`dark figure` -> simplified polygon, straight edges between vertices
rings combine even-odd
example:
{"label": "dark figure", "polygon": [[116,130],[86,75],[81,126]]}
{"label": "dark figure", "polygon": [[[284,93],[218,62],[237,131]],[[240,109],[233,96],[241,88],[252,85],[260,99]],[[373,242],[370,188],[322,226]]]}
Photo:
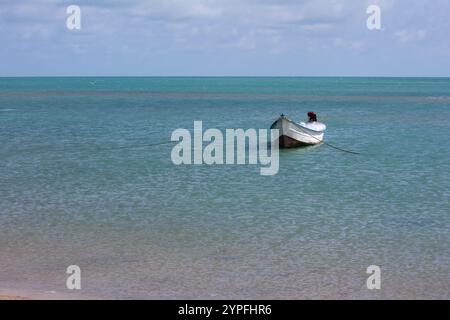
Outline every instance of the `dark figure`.
{"label": "dark figure", "polygon": [[308,112],[307,114],[309,118],[309,122],[317,122],[317,115],[313,112]]}

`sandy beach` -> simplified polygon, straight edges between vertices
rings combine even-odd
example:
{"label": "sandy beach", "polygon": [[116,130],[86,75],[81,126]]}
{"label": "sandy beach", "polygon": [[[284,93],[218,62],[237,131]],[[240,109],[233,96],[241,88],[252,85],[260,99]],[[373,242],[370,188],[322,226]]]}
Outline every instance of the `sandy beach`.
{"label": "sandy beach", "polygon": [[28,290],[6,289],[0,289],[0,301],[15,300],[66,300],[89,299],[96,299],[92,297],[87,297],[83,298],[83,297],[74,293],[65,293],[53,291],[46,291]]}
{"label": "sandy beach", "polygon": [[18,296],[12,296],[4,295],[0,295],[0,300],[30,300],[30,298]]}

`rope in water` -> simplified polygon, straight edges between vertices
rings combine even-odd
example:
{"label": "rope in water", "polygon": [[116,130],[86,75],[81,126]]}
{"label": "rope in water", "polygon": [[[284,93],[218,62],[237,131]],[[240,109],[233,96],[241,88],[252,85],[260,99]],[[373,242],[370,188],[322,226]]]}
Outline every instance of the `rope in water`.
{"label": "rope in water", "polygon": [[[150,147],[174,143],[175,141],[162,141],[164,142],[159,142],[157,143],[140,145],[122,146],[106,148],[99,148],[93,149],[96,151],[121,150],[119,149],[130,149],[146,147]],[[357,155],[361,155],[361,153],[344,149],[333,145],[333,144],[326,142],[315,137],[307,132],[307,131],[300,127],[299,129],[309,136],[326,145],[337,150],[348,153]],[[71,150],[66,148],[62,149],[58,149],[48,150],[46,151],[60,152],[75,151],[79,151],[79,149],[75,149]]]}
{"label": "rope in water", "polygon": [[[175,142],[177,141],[165,141],[163,142],[155,143],[151,144],[139,145],[126,146],[122,146],[110,148],[100,148],[101,151],[106,150],[111,150],[124,149],[128,149],[145,147],[160,146],[158,145],[170,144]],[[99,150],[98,148],[97,150]]]}
{"label": "rope in water", "polygon": [[339,147],[335,146],[330,143],[328,143],[315,137],[307,132],[307,131],[300,127],[299,129],[300,129],[305,133],[311,137],[315,139],[320,142],[321,142],[330,147],[341,151],[344,152],[357,155],[361,155],[361,153],[353,151],[343,149]]}
{"label": "rope in water", "polygon": [[[53,149],[41,149],[37,151],[50,152],[78,152],[82,150],[85,151],[108,151],[112,150],[131,149],[132,149],[157,146],[161,145],[174,143],[176,141],[165,141],[156,143],[151,144],[133,145],[126,146],[110,147],[93,147],[87,148],[83,150],[83,149],[77,147],[73,147]],[[28,150],[18,150],[21,151],[30,151]]]}
{"label": "rope in water", "polygon": [[343,149],[335,146],[331,144],[324,141],[323,142],[324,144],[330,147],[341,151],[344,152],[357,155],[361,155],[361,153],[353,151]]}

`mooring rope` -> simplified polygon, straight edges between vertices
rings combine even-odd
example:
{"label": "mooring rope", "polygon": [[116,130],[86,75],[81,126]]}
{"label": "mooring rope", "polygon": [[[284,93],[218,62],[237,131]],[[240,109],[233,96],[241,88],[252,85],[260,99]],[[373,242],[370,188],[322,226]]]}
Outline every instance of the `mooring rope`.
{"label": "mooring rope", "polygon": [[361,153],[353,151],[343,149],[339,147],[332,145],[332,144],[319,139],[308,133],[307,131],[300,127],[301,130],[308,135],[313,138],[320,142],[325,144],[326,145],[330,147],[341,151],[344,152],[357,155],[361,155]]}
{"label": "mooring rope", "polygon": [[[154,143],[150,144],[132,145],[124,146],[110,147],[106,147],[92,146],[85,148],[84,149],[76,146],[71,146],[64,148],[57,148],[51,149],[53,148],[47,149],[41,148],[36,151],[49,152],[53,152],[58,153],[69,152],[92,151],[92,152],[105,151],[115,150],[128,149],[135,149],[140,148],[157,146],[166,144],[170,144],[175,142],[177,141],[164,141],[162,142]],[[30,149],[26,150],[18,150],[22,152],[24,151],[29,153]]]}
{"label": "mooring rope", "polygon": [[341,151],[344,152],[357,155],[361,155],[361,153],[353,151],[343,149],[335,146],[331,144],[324,141],[322,141],[324,144],[330,147]]}
{"label": "mooring rope", "polygon": [[[156,146],[174,143],[178,141],[163,141],[159,142],[150,144],[121,146],[115,147],[99,147],[90,149],[93,151],[107,151],[112,150],[131,149]],[[344,149],[327,142],[319,139],[310,134],[304,129],[301,127],[298,128],[306,134],[319,142],[323,143],[328,146],[337,150],[348,153],[357,155],[361,155],[361,153]],[[54,149],[48,149],[44,151],[57,152],[76,152],[81,150],[78,148],[72,148],[68,148]],[[88,151],[87,149],[82,151]]]}
{"label": "mooring rope", "polygon": [[162,142],[150,144],[140,145],[123,146],[108,148],[100,148],[96,150],[105,151],[112,150],[125,149],[129,149],[145,147],[160,146],[158,145],[170,144],[175,142],[177,141],[164,141]]}

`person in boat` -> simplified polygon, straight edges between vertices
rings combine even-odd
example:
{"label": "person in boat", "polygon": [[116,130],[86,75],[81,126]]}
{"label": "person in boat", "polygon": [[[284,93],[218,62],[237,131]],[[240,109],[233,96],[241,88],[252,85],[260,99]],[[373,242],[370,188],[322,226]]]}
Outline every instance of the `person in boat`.
{"label": "person in boat", "polygon": [[313,112],[308,112],[307,114],[309,118],[309,121],[307,121],[311,123],[313,122],[317,122],[317,115]]}

